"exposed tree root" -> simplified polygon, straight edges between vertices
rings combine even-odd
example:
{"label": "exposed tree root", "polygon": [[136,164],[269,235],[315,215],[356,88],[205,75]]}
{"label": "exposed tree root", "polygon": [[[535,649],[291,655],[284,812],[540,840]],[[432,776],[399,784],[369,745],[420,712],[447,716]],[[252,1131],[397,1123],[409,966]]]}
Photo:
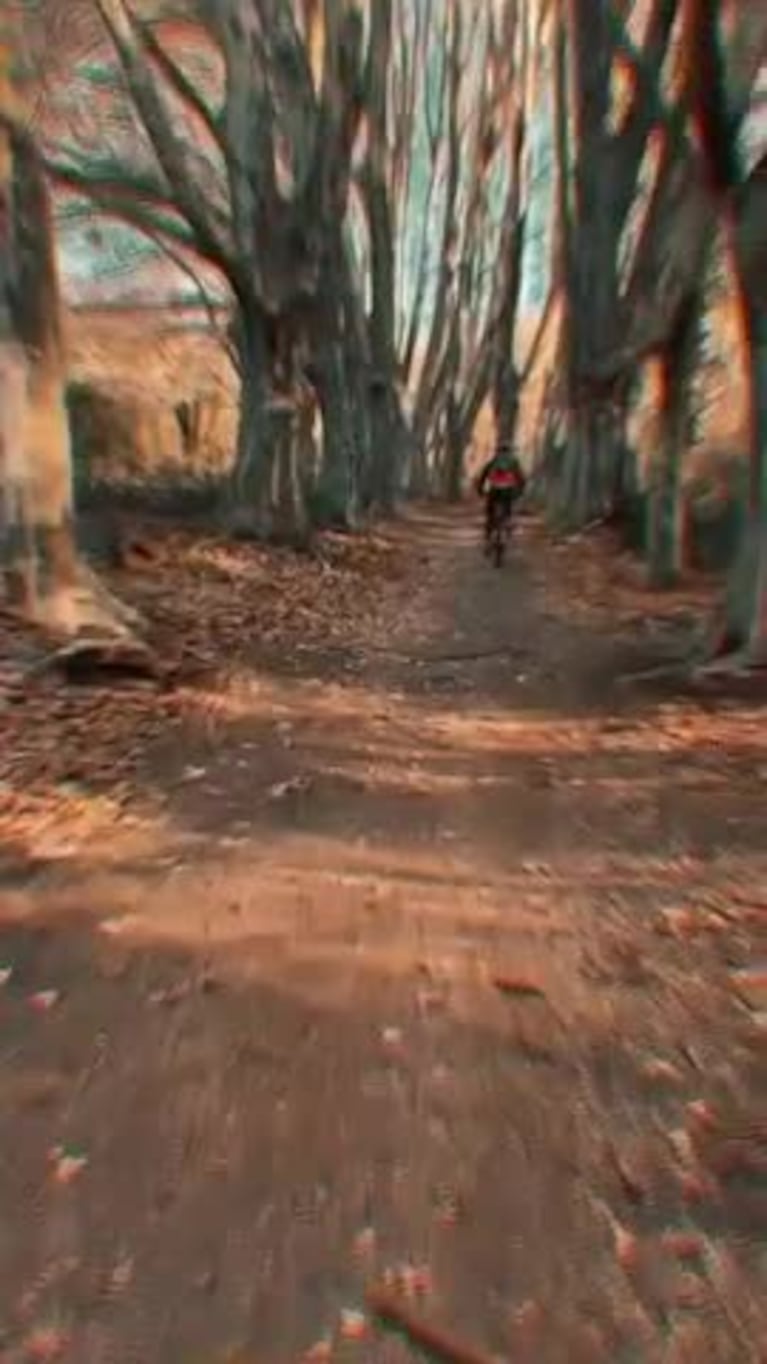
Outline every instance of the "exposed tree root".
{"label": "exposed tree root", "polygon": [[58,670],[69,682],[84,684],[98,683],[111,684],[117,679],[164,681],[167,676],[152,651],[139,640],[127,638],[80,637],[65,644],[51,652],[31,669],[34,674]]}

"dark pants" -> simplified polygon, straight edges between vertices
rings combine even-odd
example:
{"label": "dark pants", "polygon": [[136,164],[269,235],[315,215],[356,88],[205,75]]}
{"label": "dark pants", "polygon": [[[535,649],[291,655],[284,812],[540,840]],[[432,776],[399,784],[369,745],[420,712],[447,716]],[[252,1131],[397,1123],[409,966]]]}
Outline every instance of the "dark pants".
{"label": "dark pants", "polygon": [[514,501],[514,494],[512,490],[500,489],[490,489],[486,497],[485,538],[489,539],[496,520],[507,521],[511,519],[512,509]]}

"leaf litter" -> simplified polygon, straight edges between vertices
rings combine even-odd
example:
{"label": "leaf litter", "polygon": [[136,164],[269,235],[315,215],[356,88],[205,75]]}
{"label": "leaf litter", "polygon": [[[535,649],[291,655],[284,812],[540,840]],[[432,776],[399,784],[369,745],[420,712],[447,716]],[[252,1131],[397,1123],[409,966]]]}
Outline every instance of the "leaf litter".
{"label": "leaf litter", "polygon": [[[83,842],[125,819],[131,808],[148,800],[140,769],[147,751],[171,728],[207,712],[214,718],[222,692],[239,668],[250,668],[258,656],[281,650],[293,653],[297,637],[308,651],[320,653],[356,637],[362,649],[381,611],[382,585],[397,583],[408,570],[407,556],[384,536],[370,533],[356,538],[325,535],[314,557],[247,544],[232,544],[211,535],[163,525],[142,531],[153,550],[151,572],[105,572],[107,587],[138,611],[147,624],[147,640],[171,679],[165,686],[104,685],[72,688],[59,674],[34,670],[45,645],[35,634],[8,616],[0,616],[0,657],[8,660],[0,680],[0,840],[30,853],[53,823],[62,836],[71,829],[71,855]],[[203,780],[205,769],[188,767],[187,781]]]}
{"label": "leaf litter", "polygon": [[[2,715],[0,826],[24,850],[39,846],[44,836],[66,850],[68,820],[76,838],[121,821],[142,789],[142,759],[158,736],[204,711],[225,715],[227,682],[235,669],[249,669],[259,650],[283,652],[286,668],[307,666],[305,654],[365,639],[357,621],[380,595],[379,572],[390,570],[385,543],[372,549],[373,571],[350,564],[346,550],[332,546],[330,567],[259,549],[232,547],[178,533],[164,538],[162,573],[114,581],[113,587],[142,607],[154,642],[175,671],[174,688],[75,692],[51,676],[15,680],[13,697]],[[635,978],[609,955],[597,992],[589,979],[586,990],[616,1002],[615,1018],[600,1033],[601,1016],[573,992],[570,1043],[583,1077],[588,1073],[589,1046],[632,1058],[632,1075],[657,1087],[650,1100],[680,1197],[653,1238],[647,1236],[641,1220],[652,1200],[612,1131],[613,1150],[590,1151],[585,1168],[604,1199],[622,1198],[620,1214],[610,1210],[610,1251],[626,1277],[638,1283],[654,1254],[686,1267],[691,1277],[673,1280],[673,1292],[686,1310],[697,1311],[704,1293],[696,1271],[710,1261],[709,1248],[696,1222],[704,1201],[726,1198],[728,1186],[764,1178],[763,1135],[757,1124],[730,1131],[708,1089],[707,1017],[697,1013],[692,987],[729,982],[733,998],[742,962],[726,971],[718,954],[728,949],[730,930],[743,934],[753,969],[759,957],[752,946],[766,919],[757,884],[747,885],[735,856],[712,868],[691,847],[665,848],[632,861],[630,848],[594,848],[591,860],[575,856],[563,879],[561,860],[533,824],[525,853],[513,870],[518,886],[545,899],[548,909],[580,875],[596,887],[634,877],[644,894],[654,884],[651,915],[623,919],[620,930],[663,965],[678,961],[682,979],[677,995],[658,995],[653,977]],[[550,746],[557,758],[547,763],[546,801],[557,801],[578,781],[567,808],[600,819],[600,766],[652,767],[652,782],[628,790],[632,821],[651,803],[656,837],[665,786],[681,801],[696,834],[700,801],[722,800],[710,753],[731,784],[727,801],[743,815],[755,795],[749,768],[763,732],[763,710],[708,711],[676,701],[644,715],[598,720],[571,715],[565,728],[555,710],[537,729],[534,717],[514,730],[510,745]],[[406,1264],[386,1275],[365,1306],[336,1308],[336,1333],[350,1344],[367,1338],[374,1318],[396,1325],[418,1345],[462,1364],[487,1358],[481,1350],[426,1321],[432,1288],[430,1269]],[[540,1012],[529,1000],[548,998],[552,984],[546,972],[491,970],[482,977],[520,1006],[501,1010],[510,1043],[518,1018]],[[446,1183],[436,1205],[436,1235],[458,1244],[472,1221],[453,1186]],[[601,588],[595,574],[578,608],[610,628],[611,594],[602,565]],[[89,1167],[85,1153],[54,1147],[52,1183],[75,1184]],[[724,916],[715,933],[697,884],[715,873]],[[192,977],[149,994],[150,1005],[174,1004],[198,988]],[[356,1257],[368,1263],[377,1256],[377,1238],[365,1227],[355,1242]],[[377,1035],[386,1050],[398,1050],[404,1030],[379,1018]],[[698,794],[691,781],[682,798],[674,763],[705,777]],[[106,935],[138,926],[116,914],[100,921]],[[280,801],[295,788],[296,777],[260,791]],[[319,1364],[329,1356],[330,1341],[320,1337],[308,1353]],[[630,1022],[620,1048],[612,1031],[623,1007]],[[51,1012],[60,994],[43,990],[28,998],[48,1001],[40,1011]],[[188,765],[187,781],[200,784],[209,773],[203,765]],[[616,781],[605,787],[610,803],[623,799]],[[621,629],[628,621],[629,592],[616,620]],[[466,722],[481,737],[483,719],[472,715]],[[631,1014],[625,1002],[628,988],[639,992]],[[562,1097],[554,1074],[551,1114]],[[592,766],[584,778],[579,765],[585,751]],[[133,1258],[121,1292],[133,1287]],[[677,1057],[696,1056],[689,1074]],[[641,1045],[630,1034],[642,1016]],[[428,1062],[436,1070],[446,1062],[435,1055]],[[408,1052],[418,1050],[408,1027]],[[634,832],[628,820],[612,829]],[[449,725],[439,732],[450,743]]]}

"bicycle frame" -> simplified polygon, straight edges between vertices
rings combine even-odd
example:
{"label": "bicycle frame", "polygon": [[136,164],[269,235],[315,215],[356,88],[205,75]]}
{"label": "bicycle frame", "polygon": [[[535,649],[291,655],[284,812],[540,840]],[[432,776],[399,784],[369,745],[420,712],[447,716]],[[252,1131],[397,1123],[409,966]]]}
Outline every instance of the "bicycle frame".
{"label": "bicycle frame", "polygon": [[503,562],[507,543],[511,533],[512,512],[511,508],[497,501],[493,507],[492,516],[487,535],[487,548],[495,566],[500,567]]}

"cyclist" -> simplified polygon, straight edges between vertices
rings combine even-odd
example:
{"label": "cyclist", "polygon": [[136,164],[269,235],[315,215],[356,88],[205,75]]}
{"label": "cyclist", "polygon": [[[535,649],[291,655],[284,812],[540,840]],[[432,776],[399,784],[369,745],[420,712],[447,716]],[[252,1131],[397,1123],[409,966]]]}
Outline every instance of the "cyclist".
{"label": "cyclist", "polygon": [[478,493],[485,498],[485,544],[488,549],[496,515],[506,522],[510,520],[514,503],[523,495],[527,483],[518,458],[508,442],[501,442],[491,458],[482,469],[476,483]]}

